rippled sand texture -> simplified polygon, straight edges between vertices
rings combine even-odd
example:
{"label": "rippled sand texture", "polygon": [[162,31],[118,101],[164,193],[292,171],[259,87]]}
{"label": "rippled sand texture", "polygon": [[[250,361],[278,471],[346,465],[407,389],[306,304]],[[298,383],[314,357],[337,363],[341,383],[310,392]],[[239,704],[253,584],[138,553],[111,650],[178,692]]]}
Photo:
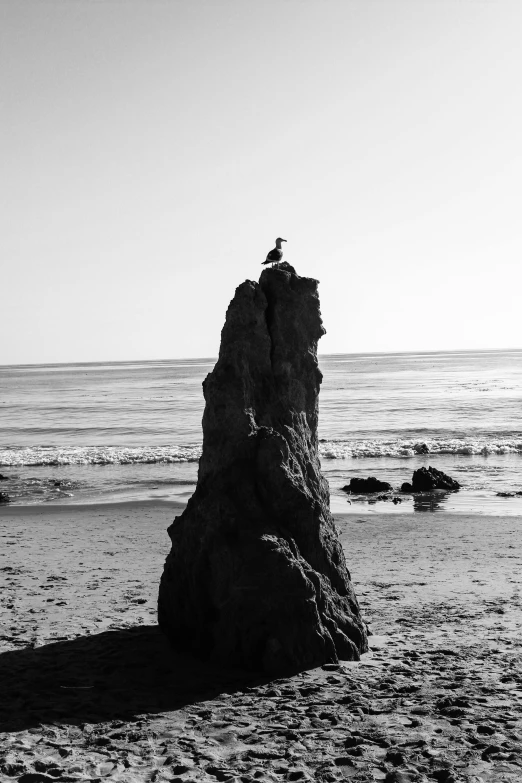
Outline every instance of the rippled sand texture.
{"label": "rippled sand texture", "polygon": [[169,504],[140,503],[108,506],[4,509],[0,512],[0,779],[36,783],[54,780],[86,780],[319,781],[521,781],[522,773],[521,549],[522,518],[477,517],[445,514],[405,516],[338,517],[339,528],[353,568],[352,576],[373,633],[370,653],[359,663],[330,666],[278,681],[256,680],[236,671],[223,671],[173,655],[154,624],[157,586],[169,544],[165,530],[176,510]]}

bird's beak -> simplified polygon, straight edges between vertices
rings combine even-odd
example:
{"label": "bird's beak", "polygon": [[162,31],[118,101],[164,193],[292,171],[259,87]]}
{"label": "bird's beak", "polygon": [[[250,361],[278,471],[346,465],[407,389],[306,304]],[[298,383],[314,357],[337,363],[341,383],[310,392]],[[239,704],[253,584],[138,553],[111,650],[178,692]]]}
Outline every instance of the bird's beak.
{"label": "bird's beak", "polygon": [[285,239],[281,239],[281,241],[286,242],[288,241]]}

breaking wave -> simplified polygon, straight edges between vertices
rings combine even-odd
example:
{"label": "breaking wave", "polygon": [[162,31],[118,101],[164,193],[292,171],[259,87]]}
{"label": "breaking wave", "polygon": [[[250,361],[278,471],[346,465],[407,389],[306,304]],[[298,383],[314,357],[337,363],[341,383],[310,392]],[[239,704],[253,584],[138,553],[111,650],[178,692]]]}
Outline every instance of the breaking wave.
{"label": "breaking wave", "polygon": [[457,455],[479,455],[522,454],[522,438],[512,439],[503,439],[481,438],[470,440],[454,438],[456,439],[437,439],[415,440],[398,439],[392,440],[366,440],[350,441],[324,440],[320,442],[320,455],[326,459],[373,458],[384,457],[407,458],[426,454]]}
{"label": "breaking wave", "polygon": [[196,462],[201,454],[201,445],[176,447],[160,446],[131,448],[127,447],[36,447],[5,449],[0,449],[0,466],[55,466],[78,465],[119,465]]}
{"label": "breaking wave", "polygon": [[[9,467],[24,466],[119,465],[196,462],[201,455],[201,444],[182,446],[120,447],[113,446],[83,447],[54,447],[48,446],[0,449],[0,466]],[[522,454],[522,438],[491,438],[447,439],[438,438],[418,440],[405,439],[331,440],[321,440],[319,446],[320,456],[326,460],[376,458],[381,457],[408,458],[426,454],[455,455],[483,455]]]}

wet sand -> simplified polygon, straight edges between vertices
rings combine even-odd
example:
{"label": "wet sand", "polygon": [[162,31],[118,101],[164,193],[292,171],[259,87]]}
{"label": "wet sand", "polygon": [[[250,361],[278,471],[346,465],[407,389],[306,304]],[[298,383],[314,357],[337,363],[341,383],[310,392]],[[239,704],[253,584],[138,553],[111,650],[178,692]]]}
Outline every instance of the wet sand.
{"label": "wet sand", "polygon": [[53,780],[189,781],[432,781],[522,781],[522,640],[521,551],[522,517],[492,517],[442,513],[335,515],[361,606],[372,631],[371,649],[360,662],[329,666],[275,681],[210,666],[173,654],[155,625],[157,587],[169,544],[166,528],[181,506],[171,503],[146,502],[93,506],[5,507],[0,512],[0,779],[37,783]]}

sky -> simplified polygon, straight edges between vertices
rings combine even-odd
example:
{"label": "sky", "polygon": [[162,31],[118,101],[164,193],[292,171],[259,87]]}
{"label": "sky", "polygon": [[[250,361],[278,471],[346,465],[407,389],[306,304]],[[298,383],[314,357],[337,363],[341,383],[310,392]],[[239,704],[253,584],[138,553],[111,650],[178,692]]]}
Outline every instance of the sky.
{"label": "sky", "polygon": [[227,305],[243,279],[257,280],[276,236],[286,237],[285,257],[300,274],[318,279],[326,336],[320,341],[319,353],[521,348],[520,293],[522,286],[522,89],[522,2],[511,0],[0,0],[0,335],[0,364],[162,359],[216,356]]}

